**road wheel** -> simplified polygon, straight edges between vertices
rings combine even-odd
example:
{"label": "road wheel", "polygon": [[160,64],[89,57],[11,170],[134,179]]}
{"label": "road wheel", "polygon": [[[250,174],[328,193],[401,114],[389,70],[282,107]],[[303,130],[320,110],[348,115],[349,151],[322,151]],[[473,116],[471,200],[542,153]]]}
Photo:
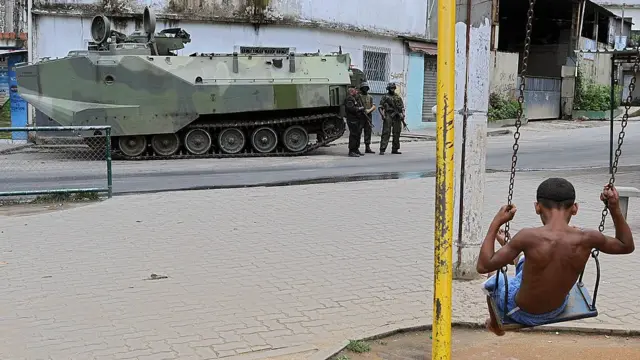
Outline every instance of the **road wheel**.
{"label": "road wheel", "polygon": [[208,152],[212,145],[212,139],[210,133],[205,129],[191,129],[185,136],[184,141],[185,147],[191,154],[198,155],[202,155]]}
{"label": "road wheel", "polygon": [[304,128],[300,126],[294,125],[286,129],[282,136],[284,145],[289,151],[294,152],[299,152],[303,150],[307,147],[308,143],[308,133]]}
{"label": "road wheel", "polygon": [[230,154],[236,154],[240,152],[244,147],[246,143],[245,135],[240,129],[236,128],[228,128],[221,131],[218,137],[219,146],[221,150],[225,153]]}
{"label": "road wheel", "polygon": [[118,139],[118,146],[121,152],[125,155],[129,157],[136,157],[142,155],[146,149],[148,144],[145,136],[138,135],[136,136],[123,136]]}
{"label": "road wheel", "polygon": [[278,138],[276,132],[272,128],[268,127],[260,127],[253,132],[251,139],[252,145],[255,150],[261,153],[268,153],[272,151],[276,148],[278,142]]}
{"label": "road wheel", "polygon": [[151,142],[152,148],[157,155],[166,156],[170,156],[176,153],[179,149],[180,143],[178,135],[174,133],[175,134],[163,134],[153,135]]}

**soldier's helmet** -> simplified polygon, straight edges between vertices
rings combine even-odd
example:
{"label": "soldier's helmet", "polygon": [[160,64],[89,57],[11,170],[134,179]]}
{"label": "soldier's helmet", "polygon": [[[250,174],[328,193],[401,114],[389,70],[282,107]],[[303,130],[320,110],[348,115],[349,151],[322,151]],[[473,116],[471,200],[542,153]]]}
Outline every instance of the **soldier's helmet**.
{"label": "soldier's helmet", "polygon": [[365,81],[361,83],[360,88],[362,90],[367,90],[367,92],[370,88],[367,82]]}
{"label": "soldier's helmet", "polygon": [[388,90],[395,90],[397,88],[395,83],[391,82],[389,83],[388,84],[386,88]]}

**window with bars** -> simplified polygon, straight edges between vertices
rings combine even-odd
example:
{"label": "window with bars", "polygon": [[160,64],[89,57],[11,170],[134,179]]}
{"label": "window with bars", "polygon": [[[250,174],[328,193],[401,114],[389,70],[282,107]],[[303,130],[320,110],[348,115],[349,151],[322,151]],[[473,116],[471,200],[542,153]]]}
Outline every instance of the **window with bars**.
{"label": "window with bars", "polygon": [[363,53],[363,70],[369,82],[374,81],[387,82],[389,78],[389,53],[387,52],[364,50]]}

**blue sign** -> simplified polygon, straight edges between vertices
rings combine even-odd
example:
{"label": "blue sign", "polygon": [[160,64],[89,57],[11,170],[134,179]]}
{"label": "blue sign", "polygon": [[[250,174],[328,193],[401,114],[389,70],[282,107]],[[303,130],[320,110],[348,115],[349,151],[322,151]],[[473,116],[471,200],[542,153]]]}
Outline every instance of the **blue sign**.
{"label": "blue sign", "polygon": [[[28,118],[27,113],[27,103],[18,93],[18,86],[16,78],[15,64],[27,61],[26,60],[26,54],[22,53],[16,54],[8,54],[8,67],[10,107],[11,113],[11,127],[26,127]],[[12,132],[12,140],[27,140],[27,136],[26,132]]]}
{"label": "blue sign", "polygon": [[8,68],[5,66],[0,66],[0,99],[8,99],[9,97],[9,85]]}

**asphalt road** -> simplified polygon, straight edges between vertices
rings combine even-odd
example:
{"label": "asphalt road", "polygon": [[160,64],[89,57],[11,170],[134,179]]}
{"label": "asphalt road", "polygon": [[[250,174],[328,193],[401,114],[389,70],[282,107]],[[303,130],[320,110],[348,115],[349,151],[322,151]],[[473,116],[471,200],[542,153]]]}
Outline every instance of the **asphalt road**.
{"label": "asphalt road", "polygon": [[[384,175],[388,177],[408,177],[431,176],[435,170],[435,143],[431,141],[402,143],[403,155],[369,155],[359,158],[346,158],[346,145],[333,146],[320,149],[309,156],[293,158],[247,159],[222,159],[126,162],[113,162],[113,189],[116,194],[139,192],[202,188],[245,186],[279,183],[295,183],[323,179],[329,181],[352,180]],[[609,163],[609,137],[608,126],[600,126],[570,129],[562,126],[552,126],[547,123],[529,126],[523,129],[518,158],[518,168],[522,170],[606,167]],[[6,168],[0,174],[0,191],[64,188],[105,187],[105,167],[98,162],[84,164],[56,163],[55,167],[47,167],[53,163],[31,157],[16,161],[20,154],[0,158],[0,167]],[[488,137],[487,160],[487,169],[494,171],[508,171],[511,165],[513,136]],[[640,164],[640,122],[630,122],[626,133],[621,166]]]}

